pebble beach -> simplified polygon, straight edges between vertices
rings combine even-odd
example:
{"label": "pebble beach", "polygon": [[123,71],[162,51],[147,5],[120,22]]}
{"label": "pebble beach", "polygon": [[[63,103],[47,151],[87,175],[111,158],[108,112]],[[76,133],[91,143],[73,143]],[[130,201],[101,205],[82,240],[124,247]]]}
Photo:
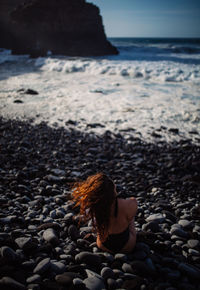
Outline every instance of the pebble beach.
{"label": "pebble beach", "polygon": [[[10,119],[0,117],[0,238],[0,289],[30,289],[34,290],[45,289],[100,289],[146,289],[191,290],[200,289],[200,177],[200,148],[199,143],[186,138],[167,142],[157,138],[155,142],[147,142],[132,134],[128,136],[105,129],[102,135],[77,129],[73,121],[68,121],[65,127],[59,126],[50,127],[46,122],[35,123],[31,120]],[[122,198],[136,196],[138,203],[138,212],[136,218],[137,242],[134,251],[129,254],[116,253],[112,254],[97,249],[95,234],[92,230],[91,221],[78,225],[80,211],[72,205],[70,184],[102,170],[113,179]]]}

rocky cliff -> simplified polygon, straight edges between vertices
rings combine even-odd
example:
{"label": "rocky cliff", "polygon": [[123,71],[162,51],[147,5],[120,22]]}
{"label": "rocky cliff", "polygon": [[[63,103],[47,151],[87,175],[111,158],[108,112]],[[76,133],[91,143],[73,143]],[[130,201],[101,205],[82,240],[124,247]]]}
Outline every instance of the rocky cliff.
{"label": "rocky cliff", "polygon": [[58,54],[74,56],[94,56],[110,54],[118,54],[117,49],[110,44],[106,37],[98,7],[83,0],[25,0],[2,0],[0,4],[0,31],[1,35],[0,43],[0,47],[8,48],[12,49],[13,53],[20,54],[31,54],[31,56],[37,56],[46,55],[47,51],[51,51],[54,54]]}

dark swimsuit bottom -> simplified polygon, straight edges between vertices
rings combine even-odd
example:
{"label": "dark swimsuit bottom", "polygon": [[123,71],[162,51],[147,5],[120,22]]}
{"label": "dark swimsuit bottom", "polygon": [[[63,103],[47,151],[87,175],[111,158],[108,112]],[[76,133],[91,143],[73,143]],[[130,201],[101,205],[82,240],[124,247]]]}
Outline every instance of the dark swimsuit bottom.
{"label": "dark swimsuit bottom", "polygon": [[[107,239],[102,243],[106,248],[113,252],[119,252],[125,245],[128,241],[129,239],[129,225],[123,232],[115,234],[112,234],[108,235]],[[117,217],[118,211],[118,202],[116,197],[115,209],[114,216]]]}

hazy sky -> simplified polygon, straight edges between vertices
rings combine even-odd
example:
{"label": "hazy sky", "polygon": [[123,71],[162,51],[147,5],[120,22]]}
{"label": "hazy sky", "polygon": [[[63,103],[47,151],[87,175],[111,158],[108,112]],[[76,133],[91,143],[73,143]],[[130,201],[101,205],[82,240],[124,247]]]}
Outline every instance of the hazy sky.
{"label": "hazy sky", "polygon": [[91,2],[97,5],[100,9],[107,37],[113,37],[121,36],[128,37],[200,37],[200,0],[87,0],[87,2]]}

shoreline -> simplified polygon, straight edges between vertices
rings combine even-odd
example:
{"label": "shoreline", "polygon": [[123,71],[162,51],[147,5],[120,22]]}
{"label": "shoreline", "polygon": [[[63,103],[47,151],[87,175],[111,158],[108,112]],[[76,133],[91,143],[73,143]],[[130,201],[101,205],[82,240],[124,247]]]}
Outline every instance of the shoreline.
{"label": "shoreline", "polygon": [[[146,53],[142,53],[143,62],[139,59],[131,60],[127,59],[93,58],[87,59],[62,57],[62,56],[31,59],[26,56],[1,55],[1,61],[0,83],[1,89],[0,96],[1,102],[0,107],[1,115],[12,119],[16,117],[21,118],[35,118],[36,123],[43,121],[65,127],[65,122],[76,122],[74,129],[93,131],[101,135],[106,129],[128,135],[131,128],[135,130],[132,135],[150,141],[167,141],[190,138],[199,144],[200,136],[200,129],[199,122],[200,118],[199,109],[200,104],[199,95],[199,64],[185,63],[171,60],[165,55],[166,59],[160,60],[152,59],[144,60]],[[185,54],[189,61],[193,54]],[[127,134],[121,131],[124,130],[130,130]],[[131,49],[131,56],[136,55]],[[99,127],[94,128],[95,124],[100,124]],[[31,95],[30,91],[36,91]],[[181,57],[181,53],[176,55]]]}
{"label": "shoreline", "polygon": [[[82,118],[80,120],[74,119],[66,119],[66,121],[62,118],[57,118],[53,123],[50,117],[45,117],[41,114],[37,114],[34,112],[33,116],[23,116],[13,115],[9,113],[0,115],[0,117],[6,121],[12,120],[18,122],[29,123],[34,126],[38,126],[41,124],[45,124],[51,128],[56,129],[60,128],[64,130],[72,130],[80,132],[84,132],[90,135],[95,135],[101,138],[106,132],[110,132],[114,136],[119,135],[128,142],[132,143],[132,140],[141,140],[141,142],[152,144],[168,144],[190,142],[193,144],[198,146],[200,143],[200,135],[199,130],[194,128],[187,132],[184,132],[179,128],[175,126],[165,125],[160,124],[160,127],[150,127],[146,126],[145,130],[143,126],[143,130],[141,133],[140,128],[131,127],[124,123],[120,128],[121,120],[112,121],[113,127],[111,128],[109,123],[97,122],[86,120]],[[18,99],[17,99],[13,101],[17,106],[21,106],[24,102]],[[117,127],[119,122],[119,128]]]}
{"label": "shoreline", "polygon": [[[85,289],[95,285],[99,289],[131,289],[132,285],[136,285],[137,289],[166,289],[172,287],[176,289],[198,289],[200,273],[200,228],[198,224],[200,216],[200,171],[200,146],[188,140],[175,141],[170,143],[164,142],[148,143],[138,138],[130,137],[129,141],[120,134],[107,131],[101,136],[91,133],[79,131],[71,127],[66,129],[62,127],[53,128],[42,122],[34,126],[30,121],[6,120],[0,117],[0,156],[1,160],[0,173],[1,184],[0,189],[1,197],[0,224],[2,229],[0,233],[0,283],[1,289],[11,289],[15,287],[19,289],[61,289],[65,287],[72,289]],[[136,231],[147,233],[143,235],[138,235],[138,241],[134,252],[128,255],[120,254],[112,255],[104,253],[97,248],[95,241],[95,235],[91,231],[90,222],[78,228],[77,218],[73,219],[77,212],[73,207],[70,200],[69,184],[79,179],[84,179],[89,175],[102,170],[111,177],[117,185],[117,189],[121,197],[126,198],[133,195],[137,198],[139,206],[136,218]]]}

